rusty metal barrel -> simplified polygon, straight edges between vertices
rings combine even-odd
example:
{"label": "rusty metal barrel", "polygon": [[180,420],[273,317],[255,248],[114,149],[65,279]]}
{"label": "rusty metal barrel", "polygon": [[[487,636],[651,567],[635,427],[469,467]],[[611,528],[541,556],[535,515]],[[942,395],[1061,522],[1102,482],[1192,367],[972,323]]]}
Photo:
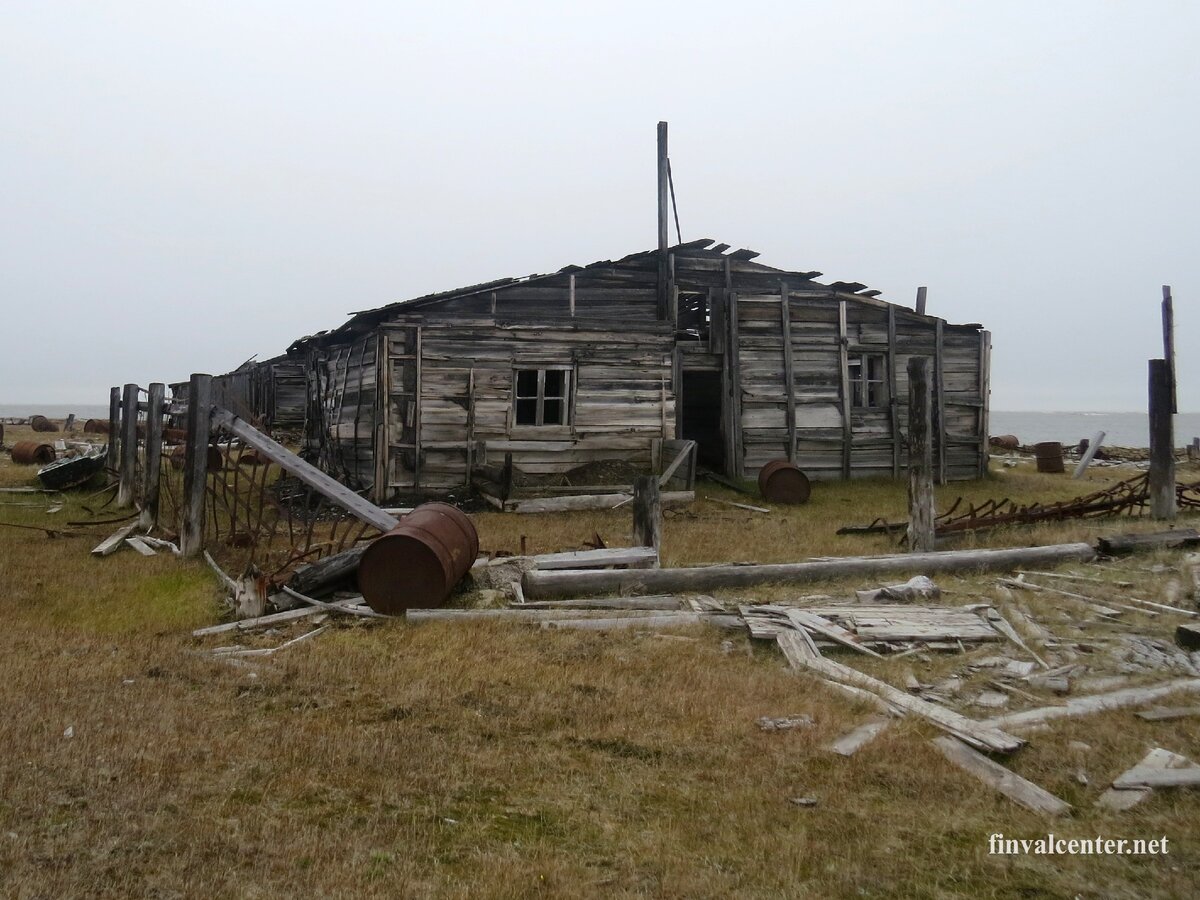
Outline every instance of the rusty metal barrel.
{"label": "rusty metal barrel", "polygon": [[1061,442],[1041,442],[1034,445],[1034,452],[1036,461],[1037,471],[1044,473],[1064,473],[1063,448]]}
{"label": "rusty metal barrel", "polygon": [[808,501],[811,493],[811,484],[805,473],[792,463],[785,459],[779,459],[767,463],[759,472],[758,484],[761,495],[768,501],[787,504],[802,504]]}
{"label": "rusty metal barrel", "polygon": [[1016,435],[1007,434],[1007,435],[990,436],[990,442],[991,446],[1010,451],[1015,451],[1021,446],[1020,441]]}
{"label": "rusty metal barrel", "polygon": [[60,428],[44,416],[38,415],[30,417],[30,426],[34,432],[57,432]]}
{"label": "rusty metal barrel", "polygon": [[52,445],[35,441],[20,441],[13,445],[11,452],[12,462],[20,464],[47,464],[54,461],[56,457],[55,449]]}
{"label": "rusty metal barrel", "polygon": [[368,605],[375,611],[387,614],[399,614],[410,608],[433,608],[443,604],[453,589],[466,574],[478,556],[479,544],[477,532],[469,517],[449,504],[434,502],[421,505],[403,519],[397,527],[375,540],[363,553],[357,572],[358,587]]}
{"label": "rusty metal barrel", "polygon": [[83,430],[85,433],[108,434],[110,429],[110,424],[108,420],[104,419],[96,419],[90,418],[84,422]]}

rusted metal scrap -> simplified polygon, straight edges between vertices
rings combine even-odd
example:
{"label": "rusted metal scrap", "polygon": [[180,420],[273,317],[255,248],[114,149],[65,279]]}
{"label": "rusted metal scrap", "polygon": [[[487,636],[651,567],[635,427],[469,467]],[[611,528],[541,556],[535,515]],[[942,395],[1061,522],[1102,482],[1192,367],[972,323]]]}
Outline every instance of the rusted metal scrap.
{"label": "rusted metal scrap", "polygon": [[[960,496],[950,508],[935,518],[935,528],[938,535],[987,529],[1007,525],[1025,525],[1064,520],[1142,514],[1148,501],[1148,475],[1144,473],[1100,491],[1068,500],[1048,504],[1034,503],[1019,505],[1007,498],[999,500],[990,499],[976,505],[967,503]],[[907,522],[889,522],[881,517],[866,525],[851,525],[840,528],[836,534],[903,533],[907,527]],[[1177,497],[1180,507],[1200,508],[1200,482],[1177,485]]]}

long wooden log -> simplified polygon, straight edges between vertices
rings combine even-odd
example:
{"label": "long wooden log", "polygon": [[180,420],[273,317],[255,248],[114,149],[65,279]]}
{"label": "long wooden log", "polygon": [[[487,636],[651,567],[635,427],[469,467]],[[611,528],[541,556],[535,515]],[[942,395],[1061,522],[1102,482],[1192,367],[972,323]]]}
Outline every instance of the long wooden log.
{"label": "long wooden log", "polygon": [[530,609],[523,606],[518,608],[498,609],[410,609],[405,612],[405,617],[411,624],[435,621],[490,621],[512,623],[535,623],[571,619],[636,618],[652,617],[659,618],[672,616],[688,618],[699,614],[689,610],[673,612],[650,610],[612,610],[554,609]]}
{"label": "long wooden log", "polygon": [[288,586],[302,594],[314,594],[351,576],[356,572],[361,558],[370,543],[362,543],[336,554],[330,555],[297,569],[288,581]]}
{"label": "long wooden log", "polygon": [[619,571],[529,571],[524,577],[524,590],[530,598],[543,599],[558,596],[578,596],[641,591],[662,592],[708,592],[715,589],[773,583],[801,584],[831,578],[866,577],[900,574],[930,574],[950,572],[1007,570],[1026,565],[1054,565],[1070,561],[1087,561],[1096,557],[1093,548],[1083,543],[1023,548],[951,551],[817,560],[795,563],[739,566],[731,565]]}
{"label": "long wooden log", "polygon": [[1003,728],[1022,729],[1060,718],[1088,715],[1104,711],[1140,705],[1177,692],[1200,692],[1200,678],[1181,678],[1155,686],[1130,688],[1069,700],[1065,705],[1039,708],[1005,715],[986,720],[986,724]]}
{"label": "long wooden log", "polygon": [[659,596],[592,598],[527,602],[519,605],[523,609],[539,609],[548,610],[559,609],[632,610],[670,611],[683,609],[684,598],[672,595],[657,595]]}
{"label": "long wooden log", "polygon": [[1200,545],[1200,531],[1191,528],[1149,533],[1112,535],[1098,539],[1098,550],[1107,555],[1116,555],[1129,553],[1139,550],[1148,550],[1184,547]]}

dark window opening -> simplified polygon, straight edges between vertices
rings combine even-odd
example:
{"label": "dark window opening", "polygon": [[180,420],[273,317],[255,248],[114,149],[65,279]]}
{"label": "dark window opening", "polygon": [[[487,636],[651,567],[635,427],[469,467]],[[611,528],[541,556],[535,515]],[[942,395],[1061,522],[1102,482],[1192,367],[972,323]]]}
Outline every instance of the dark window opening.
{"label": "dark window opening", "polygon": [[707,293],[681,293],[678,298],[678,307],[676,333],[677,337],[685,340],[708,341],[710,332],[711,318],[710,298]]}
{"label": "dark window opening", "polygon": [[886,355],[881,353],[864,353],[851,355],[848,361],[849,379],[852,390],[852,405],[856,408],[883,408],[888,405],[890,398],[886,375]]}
{"label": "dark window opening", "polygon": [[522,369],[515,372],[514,411],[514,424],[533,426],[569,424],[569,369]]}

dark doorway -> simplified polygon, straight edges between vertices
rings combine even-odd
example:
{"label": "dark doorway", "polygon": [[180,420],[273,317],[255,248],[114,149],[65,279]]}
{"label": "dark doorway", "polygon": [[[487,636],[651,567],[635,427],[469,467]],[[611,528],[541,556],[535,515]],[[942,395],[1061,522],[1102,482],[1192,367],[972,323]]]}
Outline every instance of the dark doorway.
{"label": "dark doorway", "polygon": [[682,438],[697,441],[699,463],[718,472],[724,472],[724,444],[721,431],[721,371],[684,371],[682,389]]}

